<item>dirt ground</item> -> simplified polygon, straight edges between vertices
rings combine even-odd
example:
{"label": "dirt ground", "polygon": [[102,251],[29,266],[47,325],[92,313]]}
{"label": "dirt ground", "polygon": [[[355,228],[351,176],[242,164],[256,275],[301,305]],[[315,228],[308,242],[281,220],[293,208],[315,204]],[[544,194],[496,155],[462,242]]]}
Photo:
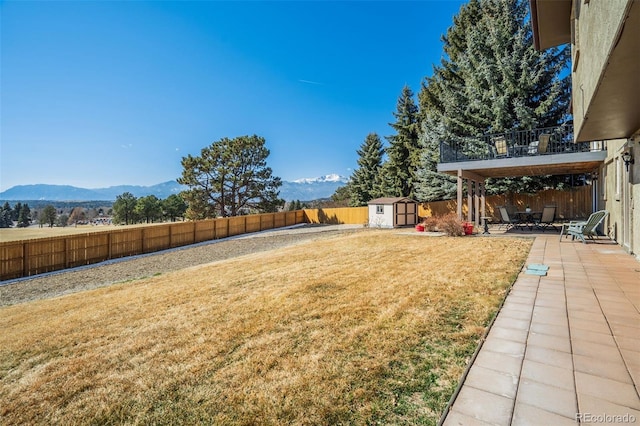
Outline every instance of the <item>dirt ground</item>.
{"label": "dirt ground", "polygon": [[337,225],[339,226],[305,225],[282,230],[274,230],[207,242],[154,253],[109,261],[77,268],[8,281],[0,282],[0,306],[7,306],[31,301],[51,298],[73,293],[107,286],[116,283],[135,280],[189,267],[220,261],[244,255],[288,246],[318,239],[331,238],[347,233],[360,232],[365,228],[358,226]]}

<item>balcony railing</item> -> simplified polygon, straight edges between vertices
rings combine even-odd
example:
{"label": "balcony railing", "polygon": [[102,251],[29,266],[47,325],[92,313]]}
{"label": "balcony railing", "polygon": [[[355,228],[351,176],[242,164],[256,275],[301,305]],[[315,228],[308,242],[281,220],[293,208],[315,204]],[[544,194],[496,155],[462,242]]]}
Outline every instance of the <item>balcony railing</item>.
{"label": "balcony railing", "polygon": [[579,152],[601,151],[607,149],[604,141],[573,143],[573,126],[559,126],[526,130],[515,130],[502,133],[484,135],[477,137],[466,137],[455,140],[441,141],[440,146],[440,163],[446,163],[519,157],[559,154],[569,154]]}

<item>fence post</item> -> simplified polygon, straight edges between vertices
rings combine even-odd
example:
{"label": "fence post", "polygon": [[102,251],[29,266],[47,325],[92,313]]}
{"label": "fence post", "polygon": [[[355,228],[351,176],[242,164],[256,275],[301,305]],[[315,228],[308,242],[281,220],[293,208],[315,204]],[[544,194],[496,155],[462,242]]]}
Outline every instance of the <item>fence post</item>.
{"label": "fence post", "polygon": [[69,237],[65,237],[67,238],[64,238],[64,262],[65,268],[68,268],[69,266],[69,243],[68,241]]}
{"label": "fence post", "polygon": [[107,243],[108,245],[108,258],[106,259],[112,259],[112,232],[109,232],[108,235]]}
{"label": "fence post", "polygon": [[28,242],[25,241],[23,244],[23,273],[22,277],[28,276],[29,269],[28,264]]}

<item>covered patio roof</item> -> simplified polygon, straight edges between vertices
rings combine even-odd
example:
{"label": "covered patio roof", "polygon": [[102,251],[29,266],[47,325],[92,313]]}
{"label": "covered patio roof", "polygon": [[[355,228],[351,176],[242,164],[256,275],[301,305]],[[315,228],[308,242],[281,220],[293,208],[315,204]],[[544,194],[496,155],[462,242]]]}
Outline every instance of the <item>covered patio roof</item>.
{"label": "covered patio roof", "polygon": [[566,154],[505,158],[445,163],[438,163],[437,168],[438,172],[446,173],[452,175],[457,176],[460,169],[485,178],[490,178],[552,175],[590,173],[597,169],[606,158],[606,151],[595,151]]}

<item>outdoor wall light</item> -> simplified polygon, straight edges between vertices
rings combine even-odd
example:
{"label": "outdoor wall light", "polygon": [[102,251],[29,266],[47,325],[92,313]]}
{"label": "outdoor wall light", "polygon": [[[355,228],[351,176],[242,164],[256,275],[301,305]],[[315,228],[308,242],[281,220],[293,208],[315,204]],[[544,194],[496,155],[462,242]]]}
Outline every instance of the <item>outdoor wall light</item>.
{"label": "outdoor wall light", "polygon": [[626,169],[627,173],[628,172],[630,163],[631,164],[635,164],[635,160],[634,159],[629,151],[625,151],[621,156],[621,157],[624,162]]}

